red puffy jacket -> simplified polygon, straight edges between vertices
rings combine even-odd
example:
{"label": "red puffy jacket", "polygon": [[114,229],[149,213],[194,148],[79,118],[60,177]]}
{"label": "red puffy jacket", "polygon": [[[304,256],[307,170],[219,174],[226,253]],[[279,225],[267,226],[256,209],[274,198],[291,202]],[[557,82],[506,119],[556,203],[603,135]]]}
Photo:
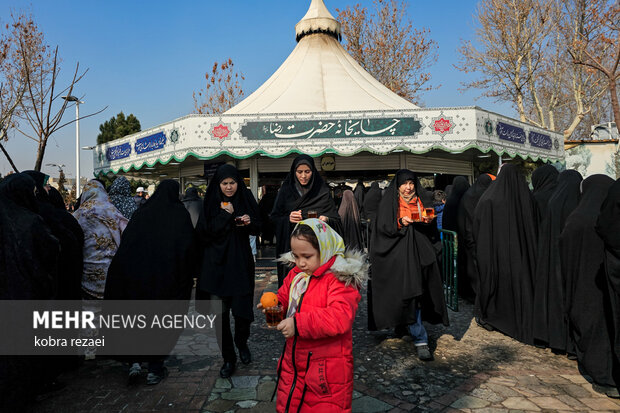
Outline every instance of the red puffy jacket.
{"label": "red puffy jacket", "polygon": [[[352,327],[361,296],[355,287],[346,285],[329,270],[334,262],[335,257],[318,269],[311,277],[306,291],[303,295],[294,317],[296,325],[296,335],[292,338],[287,339],[284,352],[280,359],[278,367],[277,412],[305,412],[322,413],[351,411],[353,384]],[[289,290],[293,277],[301,271],[296,266],[288,274],[278,292],[278,300],[286,310],[288,306]]]}

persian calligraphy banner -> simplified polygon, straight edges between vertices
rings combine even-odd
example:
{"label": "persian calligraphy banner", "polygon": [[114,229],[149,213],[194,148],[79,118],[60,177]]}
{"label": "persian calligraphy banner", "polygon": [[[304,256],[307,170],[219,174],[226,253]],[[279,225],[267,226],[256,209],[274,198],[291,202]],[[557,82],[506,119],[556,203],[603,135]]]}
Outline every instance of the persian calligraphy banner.
{"label": "persian calligraphy banner", "polygon": [[128,143],[123,143],[123,144],[111,147],[107,149],[106,153],[106,157],[108,161],[116,160],[128,157],[131,153],[131,145]]}
{"label": "persian calligraphy banner", "polygon": [[532,131],[530,131],[528,137],[530,144],[533,146],[544,149],[551,149],[552,145],[551,136],[543,134]]}
{"label": "persian calligraphy banner", "polygon": [[526,137],[525,132],[523,128],[518,127],[501,122],[497,122],[496,130],[499,138],[500,139],[516,143],[523,144],[526,142]]}
{"label": "persian calligraphy banner", "polygon": [[160,149],[164,147],[166,142],[166,137],[163,131],[155,134],[142,138],[136,140],[135,146],[135,150],[138,155],[142,153]]}
{"label": "persian calligraphy banner", "polygon": [[260,122],[247,122],[241,128],[241,135],[249,140],[298,139],[315,139],[360,138],[384,136],[400,137],[405,136],[413,136],[421,130],[421,123],[416,118],[367,118],[365,119],[341,119],[319,120],[282,121]]}

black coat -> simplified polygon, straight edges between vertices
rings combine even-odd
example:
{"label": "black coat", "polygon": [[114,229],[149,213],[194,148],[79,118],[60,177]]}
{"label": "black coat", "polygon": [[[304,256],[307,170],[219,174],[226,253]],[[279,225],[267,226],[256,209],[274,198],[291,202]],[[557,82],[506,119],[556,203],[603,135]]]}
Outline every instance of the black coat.
{"label": "black coat", "polygon": [[343,192],[343,198],[338,211],[342,225],[342,235],[347,249],[354,249],[359,251],[363,251],[363,246],[361,233],[360,218],[358,206],[353,192],[349,190]]}
{"label": "black coat", "polygon": [[595,230],[596,221],[600,212],[601,206],[613,182],[607,175],[591,175],[583,181],[581,199],[577,207],[570,215],[560,236],[560,246],[562,269],[565,281],[565,298],[568,320],[569,336],[574,347],[567,350],[576,354],[581,368],[597,383],[601,385],[614,386],[613,373],[613,354],[611,342],[611,334],[606,322],[604,302],[608,292],[604,266],[605,254],[604,243]]}
{"label": "black coat", "polygon": [[506,334],[526,344],[533,344],[532,323],[534,277],[537,239],[535,202],[525,180],[514,164],[504,164],[495,182],[483,193],[475,209],[473,228],[480,281],[478,299],[482,321],[487,323]]}
{"label": "black coat", "polygon": [[362,218],[367,219],[371,221],[371,223],[375,221],[378,207],[382,197],[382,191],[377,182],[373,182],[370,187],[364,198],[364,204],[362,210]]}
{"label": "black coat", "polygon": [[[400,177],[414,175],[410,170],[399,170],[393,179],[380,202],[375,225],[372,232],[370,257],[372,272],[372,292],[373,302],[372,309],[376,327],[380,329],[405,324],[415,323],[415,313],[417,306],[421,305],[423,319],[433,323],[442,323],[448,326],[448,317],[443,290],[443,286],[434,248],[428,239],[411,225],[399,229],[397,224],[399,204],[398,182]],[[417,194],[419,182],[415,178]]]}
{"label": "black coat", "polygon": [[456,231],[458,230],[458,212],[461,199],[470,186],[466,178],[462,176],[456,176],[453,181],[453,188],[450,194],[447,198],[443,211],[442,228],[447,230]]}
{"label": "black coat", "polygon": [[[204,202],[204,208],[197,227],[203,244],[202,265],[201,273],[198,282],[198,289],[207,294],[222,297],[232,297],[232,311],[234,316],[253,321],[253,307],[252,303],[254,290],[255,268],[248,235],[258,235],[261,227],[257,203],[252,194],[247,188],[237,169],[233,166],[227,164],[219,167],[207,189]],[[225,198],[220,189],[220,182],[227,178],[233,178],[238,184],[237,191],[231,199]],[[235,217],[246,214],[250,216],[251,223],[246,226],[236,226]],[[225,201],[231,202],[234,210],[233,215],[221,208],[221,202]]]}
{"label": "black coat", "polygon": [[559,238],[567,218],[578,205],[580,198],[580,185],[582,178],[578,171],[568,170],[563,172],[558,176],[556,189],[550,197],[547,203],[546,212],[539,227],[538,251],[535,282],[534,317],[534,339],[554,349],[562,351],[567,350],[567,322],[564,310],[564,281],[562,277],[561,262],[559,247]]}
{"label": "black coat", "polygon": [[611,333],[613,347],[614,377],[617,386],[620,382],[618,379],[618,367],[620,364],[620,178],[610,187],[607,197],[603,203],[600,214],[597,221],[596,228],[597,232],[603,241],[605,246],[605,270],[608,292],[608,298],[606,301],[606,307],[610,310],[605,313],[607,317],[607,325],[611,327],[612,335]]}
{"label": "black coat", "polygon": [[[340,218],[334,202],[326,185],[315,166],[313,158],[307,155],[300,155],[294,159],[290,170],[279,191],[270,217],[275,227],[276,243],[276,256],[278,257],[290,250],[290,236],[295,225],[290,222],[289,216],[292,211],[301,210],[303,218],[307,218],[308,211],[313,210],[317,212],[319,216],[326,216],[331,227],[340,233],[341,229]],[[312,177],[305,190],[303,196],[298,189],[299,184],[295,174],[297,168],[302,162],[309,165],[312,171]],[[283,264],[278,264],[278,275],[279,285],[281,285],[287,273],[288,267]]]}

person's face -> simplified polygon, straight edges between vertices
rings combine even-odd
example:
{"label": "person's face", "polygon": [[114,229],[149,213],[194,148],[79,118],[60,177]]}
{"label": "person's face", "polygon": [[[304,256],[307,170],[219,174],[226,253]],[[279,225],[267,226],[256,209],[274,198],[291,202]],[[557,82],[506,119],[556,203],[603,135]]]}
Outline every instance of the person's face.
{"label": "person's face", "polygon": [[312,177],[312,171],[311,169],[308,165],[304,164],[300,164],[296,169],[295,174],[296,172],[296,177],[300,184],[303,186],[307,185],[310,181]]}
{"label": "person's face", "polygon": [[229,198],[233,197],[237,190],[237,186],[238,186],[237,182],[232,178],[226,178],[220,182],[220,187],[221,191],[225,196]]}
{"label": "person's face", "polygon": [[295,260],[296,266],[304,272],[308,274],[313,274],[320,266],[320,252],[314,248],[311,243],[302,238],[292,237],[291,240],[291,251]]}
{"label": "person's face", "polygon": [[413,180],[408,180],[399,186],[399,192],[402,198],[408,199],[414,196],[415,194],[415,186]]}

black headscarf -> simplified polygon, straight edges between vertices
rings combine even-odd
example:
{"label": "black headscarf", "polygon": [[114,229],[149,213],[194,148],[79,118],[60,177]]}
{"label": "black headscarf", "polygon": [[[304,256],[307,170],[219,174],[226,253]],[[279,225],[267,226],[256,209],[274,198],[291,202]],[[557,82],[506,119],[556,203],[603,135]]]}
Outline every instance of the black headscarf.
{"label": "black headscarf", "polygon": [[580,202],[576,208],[569,216],[560,237],[560,247],[562,271],[565,279],[565,308],[568,318],[569,336],[571,340],[568,351],[576,354],[581,368],[599,385],[615,386],[613,374],[614,362],[611,340],[613,336],[606,321],[605,312],[605,300],[608,295],[604,266],[605,254],[605,244],[594,229],[603,203],[608,194],[608,190],[614,182],[609,176],[597,174],[584,179],[581,184],[582,193]]}
{"label": "black headscarf", "polygon": [[123,232],[118,250],[109,266],[104,295],[106,299],[118,299],[185,300],[189,298],[197,264],[196,247],[194,231],[189,214],[178,198],[179,184],[174,180],[163,180],[148,201],[136,211]]}
{"label": "black headscarf", "polygon": [[[473,226],[474,212],[480,198],[493,181],[491,177],[487,174],[481,174],[472,186],[468,188],[461,198],[459,205],[457,217],[458,241],[458,263],[459,287],[464,284],[468,287],[466,290],[475,297],[478,293],[479,276],[478,272],[478,268],[475,256],[475,244],[473,232]],[[480,316],[477,306],[474,310],[476,318]]]}
{"label": "black headscarf", "polygon": [[[608,288],[608,292],[607,309],[606,314],[608,321],[607,325],[611,326],[614,360],[615,368],[620,364],[620,178],[610,187],[606,198],[602,205],[595,229],[603,241],[605,246],[605,271]],[[616,369],[614,369],[615,383],[619,383]]]}
{"label": "black headscarf", "polygon": [[365,195],[364,202],[364,206],[362,212],[362,218],[368,219],[372,222],[375,222],[377,210],[382,196],[382,192],[379,186],[378,182],[373,182],[370,187],[368,191]]}
{"label": "black headscarf", "polygon": [[66,206],[65,205],[64,200],[61,194],[56,188],[50,186],[48,194],[49,202],[52,206],[58,209],[66,210]]}
{"label": "black headscarf", "polygon": [[53,188],[49,188],[49,194],[45,187],[49,177],[41,172],[31,170],[23,172],[34,179],[36,186],[36,197],[38,205],[39,213],[55,237],[59,240],[61,249],[59,265],[59,277],[57,281],[58,289],[56,295],[56,299],[76,300],[81,298],[81,284],[83,269],[83,256],[84,234],[82,229],[78,222],[66,209],[59,193],[57,194],[60,199],[55,202],[59,205],[54,205],[57,191]]}
{"label": "black headscarf", "polygon": [[[329,190],[315,166],[313,158],[307,155],[303,154],[296,157],[293,162],[289,173],[285,179],[279,191],[270,217],[275,226],[276,244],[276,253],[278,257],[290,250],[290,235],[294,227],[289,218],[290,212],[301,210],[303,218],[307,218],[308,211],[313,210],[317,212],[319,216],[326,216],[330,226],[341,233],[341,223],[334,201],[331,197]],[[302,164],[309,165],[312,172],[311,180],[307,185],[302,187],[296,177],[295,170]],[[287,267],[282,264],[278,264],[278,272],[279,286],[286,275]]]}
{"label": "black headscarf", "polygon": [[199,197],[197,188],[191,187],[186,190],[185,195],[182,201],[185,207],[188,211],[192,220],[192,224],[196,227],[200,214],[203,208],[203,200]]}
{"label": "black headscarf", "polygon": [[131,194],[131,183],[123,176],[118,176],[109,188],[109,195],[110,201],[126,219],[131,219],[133,214],[137,210],[137,206]]}
{"label": "black headscarf", "polygon": [[361,235],[360,218],[359,211],[354,194],[351,190],[348,190],[343,192],[343,199],[338,211],[341,219],[343,236],[347,249],[354,249],[359,251],[363,251],[363,247]]}
{"label": "black headscarf", "polygon": [[534,275],[536,259],[536,213],[534,201],[524,177],[513,164],[505,164],[494,182],[481,197],[475,209],[473,228],[480,281],[478,297],[482,321],[487,323],[506,334],[526,344],[533,344],[532,323]]}
{"label": "black headscarf", "polygon": [[421,305],[423,318],[432,323],[442,322],[448,326],[448,316],[444,298],[442,280],[437,263],[435,251],[429,240],[411,225],[399,229],[397,224],[399,207],[399,185],[409,179],[417,180],[413,172],[406,170],[399,170],[387,189],[378,207],[376,224],[372,233],[370,254],[372,273],[373,314],[376,325],[379,329],[414,323],[417,306]]}
{"label": "black headscarf", "polygon": [[547,216],[547,208],[549,200],[556,188],[559,174],[558,170],[554,166],[547,164],[536,169],[532,174],[533,195],[536,201],[538,212],[539,222]]}
{"label": "black headscarf", "polygon": [[[254,291],[254,262],[249,241],[249,235],[258,235],[260,231],[260,218],[256,201],[253,195],[245,185],[242,177],[234,166],[226,164],[218,168],[207,189],[204,201],[204,210],[198,222],[197,229],[201,236],[204,247],[202,258],[202,268],[197,288],[203,292],[221,297],[232,297],[232,315],[253,321],[253,312],[252,299]],[[231,178],[237,182],[237,190],[232,198],[226,198],[221,191],[220,184],[225,178]],[[250,218],[251,224],[246,226],[236,226],[234,218],[248,214]],[[234,210],[232,214],[221,208],[221,202],[231,202]]]}
{"label": "black headscarf", "polygon": [[581,196],[580,192],[581,174],[573,170],[567,170],[558,175],[556,190],[550,195],[547,205],[546,214],[543,218],[539,228],[538,252],[535,281],[534,319],[534,338],[538,341],[547,345],[553,349],[563,351],[567,350],[567,322],[564,310],[564,281],[562,277],[561,262],[559,247],[559,238],[567,218],[577,206]]}
{"label": "black headscarf", "polygon": [[447,197],[443,213],[442,224],[442,228],[447,230],[456,231],[458,230],[458,212],[461,199],[470,186],[466,178],[462,176],[458,176],[454,178],[452,186],[453,186],[451,193]]}

